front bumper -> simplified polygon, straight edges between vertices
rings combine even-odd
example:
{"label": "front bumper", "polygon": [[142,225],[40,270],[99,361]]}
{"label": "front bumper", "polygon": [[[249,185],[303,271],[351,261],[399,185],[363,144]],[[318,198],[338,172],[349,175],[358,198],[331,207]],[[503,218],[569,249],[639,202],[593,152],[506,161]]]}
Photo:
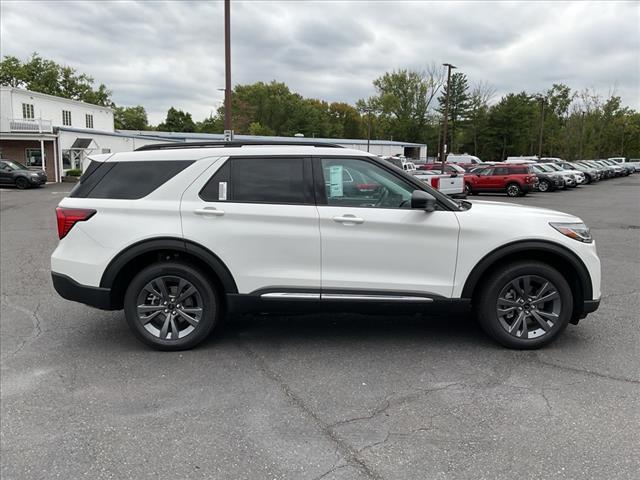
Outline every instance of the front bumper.
{"label": "front bumper", "polygon": [[45,177],[39,176],[37,177],[29,177],[29,182],[33,185],[42,185],[46,184],[47,180],[47,178]]}
{"label": "front bumper", "polygon": [[100,287],[93,287],[80,284],[68,276],[53,272],[51,273],[54,288],[59,295],[65,299],[85,304],[97,308],[107,310],[111,310],[116,309],[112,306],[111,297],[111,289]]}

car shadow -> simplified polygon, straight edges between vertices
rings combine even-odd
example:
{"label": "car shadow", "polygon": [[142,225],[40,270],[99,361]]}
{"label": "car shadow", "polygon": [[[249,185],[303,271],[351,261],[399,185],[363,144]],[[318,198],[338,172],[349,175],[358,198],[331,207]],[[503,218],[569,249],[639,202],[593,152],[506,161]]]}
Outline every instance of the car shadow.
{"label": "car shadow", "polygon": [[203,344],[203,348],[213,348],[217,345],[240,341],[246,344],[257,343],[263,344],[276,343],[282,348],[288,341],[293,345],[299,346],[306,343],[335,343],[345,347],[363,342],[385,344],[393,343],[401,347],[403,343],[427,342],[432,345],[447,346],[495,346],[496,344],[488,339],[470,315],[442,316],[409,315],[395,316],[353,314],[306,314],[286,316],[266,315],[244,315],[230,316],[225,323]]}

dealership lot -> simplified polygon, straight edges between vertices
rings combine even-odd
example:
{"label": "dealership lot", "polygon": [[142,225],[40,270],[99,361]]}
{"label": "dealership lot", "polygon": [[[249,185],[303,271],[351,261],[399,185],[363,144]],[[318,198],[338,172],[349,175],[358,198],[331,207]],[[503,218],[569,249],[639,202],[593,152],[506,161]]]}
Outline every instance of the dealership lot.
{"label": "dealership lot", "polygon": [[[55,184],[36,190],[0,192],[2,256],[1,359],[2,478],[288,478],[295,479],[408,478],[635,478],[640,468],[637,446],[640,441],[640,334],[638,314],[640,306],[640,174],[570,190],[511,199],[501,195],[482,195],[473,199],[500,200],[562,210],[580,216],[592,229],[603,264],[603,301],[600,309],[576,327],[572,326],[549,348],[532,352],[507,351],[488,340],[472,322],[465,318],[373,317],[346,315],[235,318],[203,347],[180,354],[150,351],[131,336],[121,312],[102,312],[62,300],[54,293],[49,276],[49,257],[57,242],[54,207],[69,187]],[[416,262],[430,257],[438,252],[416,252]]]}

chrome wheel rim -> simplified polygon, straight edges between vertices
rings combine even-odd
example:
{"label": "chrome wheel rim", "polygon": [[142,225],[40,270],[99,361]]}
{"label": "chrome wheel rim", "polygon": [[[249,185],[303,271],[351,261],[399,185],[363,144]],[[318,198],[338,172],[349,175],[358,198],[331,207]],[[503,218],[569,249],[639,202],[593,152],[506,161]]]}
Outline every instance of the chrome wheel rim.
{"label": "chrome wheel rim", "polygon": [[203,312],[203,303],[201,294],[192,283],[178,276],[161,276],[152,280],[145,285],[139,294],[137,300],[137,312],[138,320],[149,333],[159,339],[173,341],[183,338],[192,333],[199,325]]}
{"label": "chrome wheel rim", "polygon": [[517,186],[513,185],[512,185],[508,187],[508,194],[511,196],[517,196],[519,192],[519,188]]}
{"label": "chrome wheel rim", "polygon": [[562,308],[562,302],[557,287],[550,281],[538,275],[523,275],[509,282],[503,287],[498,296],[496,311],[497,317],[502,328],[509,334],[520,339],[531,339],[540,337],[547,334],[557,325]]}

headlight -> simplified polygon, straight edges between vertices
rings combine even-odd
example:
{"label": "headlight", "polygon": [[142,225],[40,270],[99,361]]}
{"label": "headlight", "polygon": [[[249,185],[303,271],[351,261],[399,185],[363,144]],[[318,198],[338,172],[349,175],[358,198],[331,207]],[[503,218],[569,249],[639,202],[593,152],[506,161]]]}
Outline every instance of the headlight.
{"label": "headlight", "polygon": [[29,175],[33,178],[37,178],[40,176],[36,173],[32,173]]}
{"label": "headlight", "polygon": [[586,243],[591,243],[593,240],[588,227],[583,223],[560,223],[550,222],[550,225],[559,232],[568,237],[581,242]]}

